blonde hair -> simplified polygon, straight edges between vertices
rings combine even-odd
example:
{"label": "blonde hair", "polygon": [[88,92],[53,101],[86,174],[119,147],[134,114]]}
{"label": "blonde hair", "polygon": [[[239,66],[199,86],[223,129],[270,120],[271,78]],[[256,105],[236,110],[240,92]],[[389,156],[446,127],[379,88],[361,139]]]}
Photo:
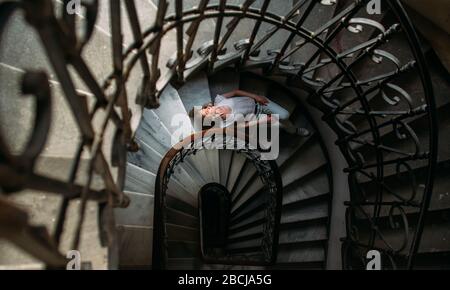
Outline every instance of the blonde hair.
{"label": "blonde hair", "polygon": [[210,107],[214,105],[212,102],[208,102],[208,103],[203,104],[201,108],[196,110],[196,107],[194,107],[190,110],[189,115],[190,118],[194,118],[194,116],[196,112],[198,113],[203,109]]}

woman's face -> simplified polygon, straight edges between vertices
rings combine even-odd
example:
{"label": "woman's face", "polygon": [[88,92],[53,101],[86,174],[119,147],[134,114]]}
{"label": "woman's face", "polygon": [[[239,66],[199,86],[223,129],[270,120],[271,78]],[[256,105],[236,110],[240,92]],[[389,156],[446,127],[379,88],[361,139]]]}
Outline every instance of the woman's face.
{"label": "woman's face", "polygon": [[221,106],[209,106],[211,107],[207,107],[201,110],[201,113],[203,117],[208,117],[213,118],[218,116],[222,118],[223,118],[227,117],[225,116],[231,113],[231,109],[229,107]]}

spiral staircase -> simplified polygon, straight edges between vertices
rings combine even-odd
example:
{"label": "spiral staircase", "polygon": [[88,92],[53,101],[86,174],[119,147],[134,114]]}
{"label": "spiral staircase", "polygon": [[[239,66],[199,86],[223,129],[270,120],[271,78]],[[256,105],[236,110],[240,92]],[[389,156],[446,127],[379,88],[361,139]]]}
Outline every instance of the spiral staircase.
{"label": "spiral staircase", "polygon": [[[124,269],[366,269],[368,250],[379,250],[384,269],[450,269],[450,220],[448,124],[450,82],[432,51],[416,33],[400,1],[382,1],[381,14],[368,14],[368,0],[199,0],[81,1],[80,10],[67,0],[0,1],[0,88],[1,92],[0,177],[0,236],[1,268],[66,268],[65,251],[79,249],[86,267]],[[224,135],[226,142],[246,142],[246,136],[227,135],[228,130],[214,129],[212,135],[189,119],[188,112],[197,105],[212,101],[216,95],[238,89],[270,97],[291,113],[291,122],[312,132],[305,138],[280,131],[280,151],[277,160],[264,160],[259,150],[247,147],[218,146],[215,137]],[[180,129],[185,139],[171,140]]]}

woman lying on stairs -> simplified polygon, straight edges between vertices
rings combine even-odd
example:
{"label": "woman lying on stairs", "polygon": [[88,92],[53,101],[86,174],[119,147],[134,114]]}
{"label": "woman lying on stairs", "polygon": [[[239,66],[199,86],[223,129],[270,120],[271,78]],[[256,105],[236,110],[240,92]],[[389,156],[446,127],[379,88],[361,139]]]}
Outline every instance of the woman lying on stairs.
{"label": "woman lying on stairs", "polygon": [[303,137],[309,136],[310,132],[306,129],[295,126],[290,120],[290,113],[285,109],[276,103],[263,96],[258,95],[240,90],[234,90],[234,91],[221,95],[217,95],[213,103],[204,104],[201,109],[196,112],[193,108],[189,114],[192,119],[195,113],[200,114],[204,118],[213,118],[220,117],[223,121],[223,127],[227,127],[233,124],[236,120],[235,116],[241,116],[256,115],[257,118],[263,114],[270,115],[278,115],[280,127],[288,133],[299,135]]}

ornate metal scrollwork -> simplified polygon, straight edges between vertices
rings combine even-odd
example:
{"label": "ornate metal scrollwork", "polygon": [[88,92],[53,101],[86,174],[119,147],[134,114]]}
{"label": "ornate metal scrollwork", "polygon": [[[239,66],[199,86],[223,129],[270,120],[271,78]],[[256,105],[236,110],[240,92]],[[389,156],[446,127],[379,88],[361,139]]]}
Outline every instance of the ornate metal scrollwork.
{"label": "ornate metal scrollwork", "polygon": [[[379,249],[394,268],[401,261],[407,260],[407,267],[411,268],[420,242],[425,212],[429,205],[437,156],[437,140],[435,107],[430,80],[416,34],[399,1],[384,1],[384,15],[391,17],[390,26],[384,25],[382,17],[378,20],[360,16],[368,0],[343,1],[337,8],[337,1],[299,1],[283,16],[270,11],[270,0],[265,0],[257,7],[249,0],[241,6],[232,5],[223,0],[216,4],[201,0],[196,8],[184,10],[182,1],[175,1],[175,14],[167,15],[169,1],[159,0],[155,24],[151,27],[141,30],[133,0],[125,1],[134,38],[126,50],[122,46],[121,0],[110,0],[110,13],[114,67],[104,83],[100,84],[93,75],[81,54],[91,37],[98,13],[98,1],[82,2],[86,12],[85,33],[81,36],[75,32],[77,18],[64,12],[58,19],[51,0],[4,1],[0,5],[0,27],[1,33],[14,11],[23,11],[29,23],[39,34],[51,63],[73,113],[82,136],[71,176],[67,182],[60,182],[32,174],[33,161],[38,155],[47,136],[51,98],[43,73],[27,72],[24,81],[24,93],[35,95],[38,101],[37,114],[30,150],[21,157],[12,157],[0,135],[0,184],[3,192],[15,192],[22,188],[37,188],[61,194],[67,199],[77,198],[98,200],[111,206],[126,206],[127,200],[121,191],[122,180],[113,178],[102,148],[104,130],[110,121],[117,129],[114,143],[121,142],[113,151],[115,164],[123,176],[124,164],[123,150],[133,148],[133,123],[129,108],[134,103],[152,109],[159,105],[159,96],[170,81],[184,82],[199,69],[208,68],[212,72],[233,64],[241,70],[263,68],[267,76],[285,76],[293,86],[309,88],[312,92],[308,100],[324,113],[324,119],[338,136],[337,144],[347,160],[352,199],[348,204],[347,224],[348,234],[343,246],[344,268],[354,268],[353,261],[364,261],[364,250]],[[74,183],[78,170],[78,162],[83,151],[91,152],[89,171],[90,177],[95,172],[100,173],[106,185],[101,191],[92,190],[90,184],[79,185]],[[177,32],[177,45],[174,58],[168,63],[168,70],[164,75],[159,64],[163,37],[173,30]],[[316,29],[309,29],[304,20],[320,5],[336,9],[329,20]],[[75,89],[68,66],[73,67],[95,99],[95,108],[90,111],[84,99]],[[193,47],[201,23],[211,19],[218,19],[217,28],[211,40],[198,47]],[[404,61],[389,50],[389,42],[400,35],[408,42],[411,59]],[[395,247],[388,243],[378,224],[387,221],[389,228],[407,233],[400,246]],[[249,37],[227,46],[227,41],[243,19],[254,21]],[[142,84],[137,96],[128,96],[126,85],[138,64],[143,69]],[[405,74],[414,74],[420,86],[420,93],[409,91],[396,82]],[[290,34],[283,46],[263,51],[263,47],[279,30]],[[375,76],[358,76],[354,71],[368,59],[378,66]],[[315,49],[304,62],[289,61],[289,56],[308,45]],[[411,193],[405,196],[397,193],[392,185],[397,177],[403,182],[410,182]],[[428,136],[426,140],[419,138],[412,122],[419,119],[428,124]],[[100,131],[94,132],[92,119],[101,109],[107,112]],[[426,176],[416,176],[414,169],[418,161],[426,168]],[[327,68],[332,72],[330,78],[318,77],[316,73]],[[415,210],[419,215],[414,223],[410,222],[408,210]],[[186,45],[181,37],[184,26],[188,27]],[[385,145],[381,137],[388,136],[396,141]],[[368,34],[368,40],[362,41],[354,36]],[[224,29],[224,18],[232,19]],[[261,25],[268,25],[269,29],[263,33]],[[340,47],[343,38],[349,47]],[[187,156],[177,155],[178,163]],[[377,108],[379,99],[383,102],[382,109]],[[415,228],[411,234],[408,229],[413,223]],[[135,102],[128,102],[129,97],[135,98]],[[355,119],[360,120],[362,125],[356,125]],[[272,233],[267,231],[267,236],[270,241]],[[62,217],[58,229],[65,222]],[[134,117],[139,117],[140,107]],[[164,172],[165,179],[171,173]],[[364,240],[363,234],[370,236]]]}

